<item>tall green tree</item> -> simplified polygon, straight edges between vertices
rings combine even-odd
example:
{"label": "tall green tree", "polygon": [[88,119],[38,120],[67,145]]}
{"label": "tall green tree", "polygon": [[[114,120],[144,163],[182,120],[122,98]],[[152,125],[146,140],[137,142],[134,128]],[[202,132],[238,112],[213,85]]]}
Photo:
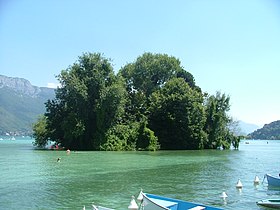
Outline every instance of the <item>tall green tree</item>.
{"label": "tall green tree", "polygon": [[130,91],[138,91],[144,93],[145,96],[148,96],[163,85],[167,81],[171,78],[176,76],[177,72],[181,71],[180,61],[178,59],[169,56],[165,54],[160,54],[144,53],[143,55],[138,57],[135,63],[129,64],[120,70],[120,72],[127,81],[128,87]]}
{"label": "tall green tree", "polygon": [[95,144],[95,148],[99,148],[99,145],[103,145],[106,141],[106,133],[109,129],[117,124],[124,123],[125,105],[127,100],[127,94],[123,80],[119,77],[116,77],[116,81],[113,82],[112,85],[104,87],[100,94],[100,99],[98,103],[96,111],[97,111],[97,131],[95,137],[96,139]]}
{"label": "tall green tree", "polygon": [[206,138],[206,135],[203,129],[205,122],[205,117],[203,103],[203,97],[201,92],[190,88],[190,86],[181,78],[174,78],[165,83],[162,89],[155,92],[151,95],[151,104],[149,110],[149,121],[151,129],[153,130],[158,137],[162,149],[203,149]]}
{"label": "tall green tree", "polygon": [[173,78],[183,78],[192,88],[196,88],[194,78],[191,73],[185,71],[178,59],[172,56],[168,56],[167,54],[159,54],[145,53],[138,57],[134,63],[130,63],[123,67],[119,72],[120,75],[122,75],[126,82],[127,90],[129,94],[130,102],[128,106],[126,111],[140,121],[143,115],[146,115],[145,111],[148,109],[149,103],[149,96],[154,92],[162,88],[164,84],[168,81]]}
{"label": "tall green tree", "polygon": [[50,134],[50,138],[68,148],[74,149],[85,150],[99,149],[100,145],[104,144],[104,137],[106,132],[114,123],[120,119],[123,111],[123,107],[125,99],[125,89],[121,80],[115,76],[110,61],[98,53],[86,53],[79,57],[78,61],[67,69],[62,71],[58,78],[62,87],[57,89],[55,99],[47,102],[46,105],[47,128]]}
{"label": "tall green tree", "polygon": [[233,132],[230,131],[229,126],[232,121],[227,112],[230,110],[230,97],[220,93],[221,92],[216,92],[216,95],[207,96],[205,105],[206,107],[206,119],[205,130],[208,135],[208,140],[206,143],[205,148],[214,149],[220,147],[227,149],[233,144],[236,148],[239,143],[235,142],[239,140],[234,136]]}

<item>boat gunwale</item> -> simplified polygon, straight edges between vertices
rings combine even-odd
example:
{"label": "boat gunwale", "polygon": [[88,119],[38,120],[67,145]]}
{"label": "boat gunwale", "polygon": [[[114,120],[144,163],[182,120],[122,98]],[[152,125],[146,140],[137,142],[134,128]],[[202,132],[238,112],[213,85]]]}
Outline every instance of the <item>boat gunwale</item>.
{"label": "boat gunwale", "polygon": [[158,198],[159,200],[163,199],[164,200],[173,202],[178,204],[178,209],[191,209],[197,207],[202,207],[206,210],[206,209],[217,210],[222,210],[222,208],[212,206],[208,206],[204,204],[191,202],[189,201],[181,200],[179,199],[166,197],[152,194],[146,193],[142,193],[147,199],[157,206],[166,210],[170,210],[170,208],[163,206],[152,201],[149,196],[155,196],[156,200],[158,196]]}

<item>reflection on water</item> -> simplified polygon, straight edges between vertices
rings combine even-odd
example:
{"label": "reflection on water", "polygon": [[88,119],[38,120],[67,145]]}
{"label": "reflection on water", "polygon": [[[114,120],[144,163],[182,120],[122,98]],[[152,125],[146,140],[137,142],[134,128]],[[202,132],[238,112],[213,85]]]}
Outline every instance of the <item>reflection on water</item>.
{"label": "reflection on water", "polygon": [[[51,151],[33,150],[31,140],[17,140],[15,141],[0,141],[0,209],[68,209],[81,209],[84,205],[89,209],[92,202],[117,209],[126,209],[130,201],[131,195],[136,195],[141,188],[146,192],[221,207],[227,209],[262,209],[256,205],[256,201],[267,198],[279,197],[280,189],[269,189],[263,179],[264,173],[279,174],[280,141],[257,141],[242,142],[238,151],[233,150],[229,151],[214,150],[200,151],[171,151],[149,152],[73,152],[69,154],[64,151]],[[243,188],[237,190],[235,186],[239,178],[242,182]],[[260,178],[260,185],[254,185],[254,179],[257,174]],[[222,191],[229,196],[225,199],[221,198]],[[61,161],[57,162],[59,156]]]}

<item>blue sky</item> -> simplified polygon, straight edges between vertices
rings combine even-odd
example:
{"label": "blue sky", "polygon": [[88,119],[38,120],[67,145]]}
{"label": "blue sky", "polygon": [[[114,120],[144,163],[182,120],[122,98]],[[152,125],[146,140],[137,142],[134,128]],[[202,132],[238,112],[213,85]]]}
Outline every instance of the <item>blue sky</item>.
{"label": "blue sky", "polygon": [[217,90],[225,93],[231,97],[231,109],[230,113],[234,119],[260,125],[280,119],[280,87],[279,83],[280,75],[280,2],[276,0],[176,0],[169,1],[165,0],[104,0],[100,1],[92,0],[50,0],[46,1],[28,0],[0,0],[0,74],[7,76],[24,78],[37,86],[50,86],[57,81],[55,77],[62,70],[73,64],[83,52],[102,52],[106,58],[111,58],[116,72],[127,63],[134,62],[136,58],[145,52],[164,53],[174,56],[180,60],[183,67],[194,76],[197,84],[204,91],[214,95]]}

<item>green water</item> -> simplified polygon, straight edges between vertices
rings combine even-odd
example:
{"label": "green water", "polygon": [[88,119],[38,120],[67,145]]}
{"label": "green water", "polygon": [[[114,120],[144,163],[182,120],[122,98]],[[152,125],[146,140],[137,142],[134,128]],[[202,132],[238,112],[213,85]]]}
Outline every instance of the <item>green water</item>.
{"label": "green water", "polygon": [[[206,204],[228,209],[263,209],[255,204],[257,200],[268,198],[280,198],[280,189],[268,189],[265,181],[256,186],[252,183],[257,174],[262,182],[265,173],[278,174],[280,170],[280,141],[258,141],[251,141],[247,144],[241,142],[239,150],[222,151],[218,150],[204,151],[172,151],[150,152],[72,152],[68,154],[64,151],[51,151],[33,150],[31,140],[16,139],[16,141],[6,140],[0,141],[0,209],[81,209],[85,205],[88,210],[93,203],[117,209],[127,209],[132,195],[137,195],[141,188],[146,192],[184,200]],[[242,191],[237,190],[235,186],[239,178],[243,185]],[[220,196],[224,190],[228,195],[226,202]],[[57,162],[59,156],[61,161]]]}

